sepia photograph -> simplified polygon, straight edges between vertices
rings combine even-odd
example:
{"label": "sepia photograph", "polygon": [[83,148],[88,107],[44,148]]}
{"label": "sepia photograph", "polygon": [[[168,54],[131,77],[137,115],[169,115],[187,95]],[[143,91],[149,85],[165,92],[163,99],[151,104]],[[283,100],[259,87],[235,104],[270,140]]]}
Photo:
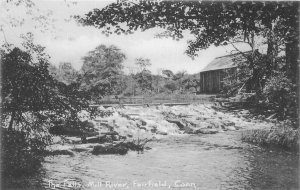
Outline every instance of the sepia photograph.
{"label": "sepia photograph", "polygon": [[238,1],[178,0],[0,0],[0,63],[1,119],[0,190],[225,190],[295,190],[299,189],[299,74],[299,1]]}

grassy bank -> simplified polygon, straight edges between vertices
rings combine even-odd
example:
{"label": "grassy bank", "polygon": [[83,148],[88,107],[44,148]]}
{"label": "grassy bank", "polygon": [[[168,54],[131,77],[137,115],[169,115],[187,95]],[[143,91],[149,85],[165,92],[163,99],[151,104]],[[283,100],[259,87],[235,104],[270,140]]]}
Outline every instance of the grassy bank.
{"label": "grassy bank", "polygon": [[286,150],[293,151],[299,151],[299,134],[297,129],[293,129],[292,127],[284,126],[280,126],[282,127],[277,127],[270,129],[262,129],[248,130],[242,133],[242,139],[244,142],[248,142],[256,144],[263,146],[272,147],[278,147]]}

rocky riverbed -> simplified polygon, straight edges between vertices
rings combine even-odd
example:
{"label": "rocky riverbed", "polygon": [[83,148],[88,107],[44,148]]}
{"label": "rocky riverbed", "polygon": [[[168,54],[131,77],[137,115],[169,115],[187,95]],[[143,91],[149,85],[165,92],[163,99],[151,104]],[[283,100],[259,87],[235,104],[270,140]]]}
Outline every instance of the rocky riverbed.
{"label": "rocky riverbed", "polygon": [[233,131],[247,129],[271,128],[274,124],[266,121],[249,119],[247,110],[242,111],[237,114],[218,111],[213,104],[195,104],[186,106],[166,106],[162,105],[156,106],[141,106],[113,107],[107,108],[99,107],[98,111],[105,111],[111,114],[106,117],[96,117],[89,121],[90,115],[86,112],[79,113],[82,120],[92,126],[95,130],[92,134],[83,139],[78,137],[66,137],[64,138],[56,137],[53,145],[48,147],[52,155],[59,154],[73,155],[79,152],[88,152],[96,155],[103,154],[125,154],[130,150],[143,151],[144,148],[149,149],[151,148],[144,145],[149,141],[164,138],[171,135],[192,134],[210,134],[223,133],[227,131]]}

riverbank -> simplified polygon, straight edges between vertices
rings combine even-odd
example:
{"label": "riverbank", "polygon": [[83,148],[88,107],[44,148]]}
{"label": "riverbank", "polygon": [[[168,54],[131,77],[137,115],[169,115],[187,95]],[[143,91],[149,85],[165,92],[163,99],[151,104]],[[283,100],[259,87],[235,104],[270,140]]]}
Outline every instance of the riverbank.
{"label": "riverbank", "polygon": [[271,129],[264,129],[248,130],[243,132],[242,135],[242,140],[245,142],[254,143],[252,144],[257,144],[264,147],[271,147],[280,148],[285,150],[299,152],[299,134],[297,129],[293,129],[292,127],[288,126],[278,126]]}
{"label": "riverbank", "polygon": [[251,128],[247,129],[243,131],[241,139],[246,142],[258,145],[264,147],[273,148],[277,148],[289,151],[299,152],[299,134],[298,123],[293,120],[289,119],[283,120],[279,120],[274,116],[277,114],[270,114],[262,113],[262,111],[255,112],[254,110],[250,110],[245,107],[237,105],[238,106],[223,106],[217,105],[219,106],[213,106],[214,109],[225,113],[229,113],[233,114],[238,117],[242,117],[246,118],[251,121],[255,120],[269,123],[271,127],[251,129]]}

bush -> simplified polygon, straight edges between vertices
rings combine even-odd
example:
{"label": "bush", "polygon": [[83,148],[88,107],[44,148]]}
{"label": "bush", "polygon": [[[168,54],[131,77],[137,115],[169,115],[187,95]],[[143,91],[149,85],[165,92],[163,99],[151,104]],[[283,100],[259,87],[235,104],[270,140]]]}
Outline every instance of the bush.
{"label": "bush", "polygon": [[6,178],[12,178],[10,177],[18,178],[24,176],[31,176],[37,173],[41,167],[41,164],[43,160],[44,149],[45,149],[47,143],[46,143],[45,139],[32,138],[28,138],[25,132],[17,131],[9,131],[3,128],[2,129],[1,147],[2,175]]}
{"label": "bush", "polygon": [[293,84],[291,80],[283,73],[275,73],[266,83],[266,84],[263,90],[263,94],[265,101],[270,109],[272,109],[277,113],[277,117],[284,119],[288,118],[295,119],[297,118],[297,101],[296,88],[296,84]]}
{"label": "bush", "polygon": [[177,86],[175,82],[171,81],[172,82],[168,82],[168,83],[164,85],[164,87],[173,93],[176,89],[177,91]]}

